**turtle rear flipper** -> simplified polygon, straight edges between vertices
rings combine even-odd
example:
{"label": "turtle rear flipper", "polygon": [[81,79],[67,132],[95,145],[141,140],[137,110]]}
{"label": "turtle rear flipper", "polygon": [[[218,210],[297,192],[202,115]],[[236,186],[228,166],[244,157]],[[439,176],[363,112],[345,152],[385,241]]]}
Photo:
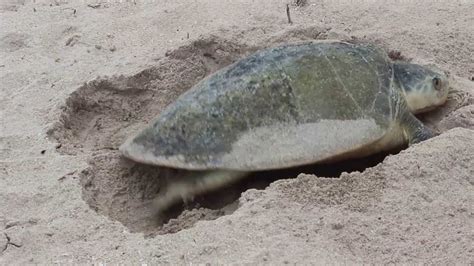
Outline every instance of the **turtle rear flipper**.
{"label": "turtle rear flipper", "polygon": [[213,191],[234,183],[240,180],[248,175],[248,172],[241,171],[219,170],[209,170],[211,171],[197,172],[192,174],[192,175],[185,177],[178,181],[173,181],[168,185],[163,193],[155,199],[154,204],[158,211],[163,211],[180,202],[180,201],[187,202],[192,201],[194,197],[205,193],[206,192]]}

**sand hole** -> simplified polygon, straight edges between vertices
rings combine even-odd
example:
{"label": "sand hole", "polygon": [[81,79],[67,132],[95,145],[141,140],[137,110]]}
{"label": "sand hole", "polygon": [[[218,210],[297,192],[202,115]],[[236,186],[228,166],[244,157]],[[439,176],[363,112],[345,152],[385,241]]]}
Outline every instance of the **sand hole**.
{"label": "sand hole", "polygon": [[311,174],[326,178],[332,177],[337,178],[344,172],[363,171],[380,163],[389,153],[397,153],[399,150],[374,155],[370,157],[323,165],[312,165],[279,170],[255,172],[240,182],[218,191],[197,197],[193,202],[186,206],[182,203],[176,205],[166,213],[156,214],[152,204],[155,197],[168,182],[185,176],[187,171],[151,166],[136,163],[122,157],[118,151],[105,150],[94,153],[89,162],[89,167],[80,173],[80,181],[83,188],[83,197],[92,209],[124,224],[133,232],[141,232],[151,236],[158,234],[174,233],[193,226],[199,220],[212,220],[224,215],[230,214],[238,208],[238,200],[242,192],[251,188],[264,189],[274,181],[281,179],[288,179],[297,177],[300,173]]}
{"label": "sand hole", "polygon": [[151,236],[158,234],[173,233],[190,227],[200,220],[210,220],[231,213],[238,207],[236,201],[242,192],[250,188],[263,189],[276,179],[296,177],[300,173],[314,174],[327,177],[337,177],[343,172],[362,171],[381,162],[387,154],[379,154],[367,158],[329,165],[309,166],[277,171],[258,172],[239,183],[217,192],[197,198],[189,207],[177,206],[164,215],[156,216],[152,205],[152,201],[168,181],[185,175],[186,171],[143,165],[122,158],[117,149],[127,137],[136,133],[155,117],[181,94],[203,78],[213,72],[260,48],[282,42],[290,36],[293,41],[296,34],[304,40],[309,36],[322,37],[313,27],[306,31],[285,32],[280,36],[272,36],[270,41],[263,42],[261,46],[250,46],[212,36],[168,52],[165,57],[157,61],[157,65],[129,77],[119,76],[115,77],[99,78],[83,85],[70,95],[64,106],[59,120],[48,132],[49,136],[57,140],[61,145],[59,152],[67,154],[85,153],[90,155],[89,166],[80,173],[80,182],[83,188],[83,197],[92,209],[122,223],[133,232],[141,232]]}

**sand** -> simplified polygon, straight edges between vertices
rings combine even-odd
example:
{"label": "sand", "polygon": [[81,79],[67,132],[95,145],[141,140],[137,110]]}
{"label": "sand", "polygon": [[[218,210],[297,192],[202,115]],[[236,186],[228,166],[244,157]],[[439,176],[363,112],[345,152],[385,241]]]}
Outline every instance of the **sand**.
{"label": "sand", "polygon": [[[474,192],[474,68],[473,1],[350,1],[308,0],[304,7],[289,1],[84,1],[9,0],[0,2],[0,264],[50,263],[168,263],[172,264],[221,263],[297,264],[308,263],[399,263],[474,264]],[[232,187],[165,215],[155,216],[150,202],[164,184],[187,173],[136,164],[121,157],[117,149],[127,136],[136,132],[181,94],[205,76],[260,48],[294,41],[333,38],[356,39],[377,43],[393,56],[421,64],[434,64],[450,73],[454,90],[445,106],[421,117],[439,136],[377,161],[363,171],[344,172],[336,179],[317,171],[300,175],[303,170],[276,174],[284,178],[270,183],[262,180],[252,180],[244,187]],[[290,4],[291,25],[287,22],[286,4]]]}

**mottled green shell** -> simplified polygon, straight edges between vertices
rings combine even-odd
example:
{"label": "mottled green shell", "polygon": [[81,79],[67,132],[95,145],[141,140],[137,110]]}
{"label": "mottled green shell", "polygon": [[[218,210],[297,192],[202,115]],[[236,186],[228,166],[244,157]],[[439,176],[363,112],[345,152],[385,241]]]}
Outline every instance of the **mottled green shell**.
{"label": "mottled green shell", "polygon": [[393,123],[392,110],[394,106],[392,64],[383,51],[371,45],[340,42],[309,42],[262,50],[211,75],[197,84],[166,109],[151,125],[136,136],[126,141],[120,148],[124,155],[139,162],[185,169],[229,169],[246,171],[283,168],[326,160],[370,145],[381,139]]}

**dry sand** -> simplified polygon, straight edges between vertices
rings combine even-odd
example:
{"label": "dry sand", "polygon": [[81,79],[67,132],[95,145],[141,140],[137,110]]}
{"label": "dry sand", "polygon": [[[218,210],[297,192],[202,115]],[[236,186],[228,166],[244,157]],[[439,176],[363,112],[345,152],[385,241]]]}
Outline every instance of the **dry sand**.
{"label": "dry sand", "polygon": [[[272,264],[297,263],[474,263],[474,99],[474,27],[474,1],[346,1],[308,0],[305,7],[289,6],[293,25],[288,25],[285,11],[288,1],[215,0],[191,1],[102,1],[79,1],[3,0],[0,4],[0,100],[1,120],[0,143],[0,264],[129,262],[134,263],[249,263]],[[441,135],[386,158],[381,163],[362,172],[343,173],[339,178],[326,178],[303,174],[278,174],[288,178],[276,181],[264,190],[249,189],[240,196],[241,188],[232,188],[199,201],[185,211],[177,210],[165,217],[154,217],[149,202],[169,179],[178,178],[180,172],[135,164],[120,157],[117,148],[128,135],[138,130],[176,97],[206,75],[257,49],[291,41],[330,38],[355,38],[377,43],[389,51],[399,51],[406,60],[426,64],[434,64],[451,73],[455,91],[445,106],[421,118]],[[262,187],[267,183],[256,180],[246,187]]]}

